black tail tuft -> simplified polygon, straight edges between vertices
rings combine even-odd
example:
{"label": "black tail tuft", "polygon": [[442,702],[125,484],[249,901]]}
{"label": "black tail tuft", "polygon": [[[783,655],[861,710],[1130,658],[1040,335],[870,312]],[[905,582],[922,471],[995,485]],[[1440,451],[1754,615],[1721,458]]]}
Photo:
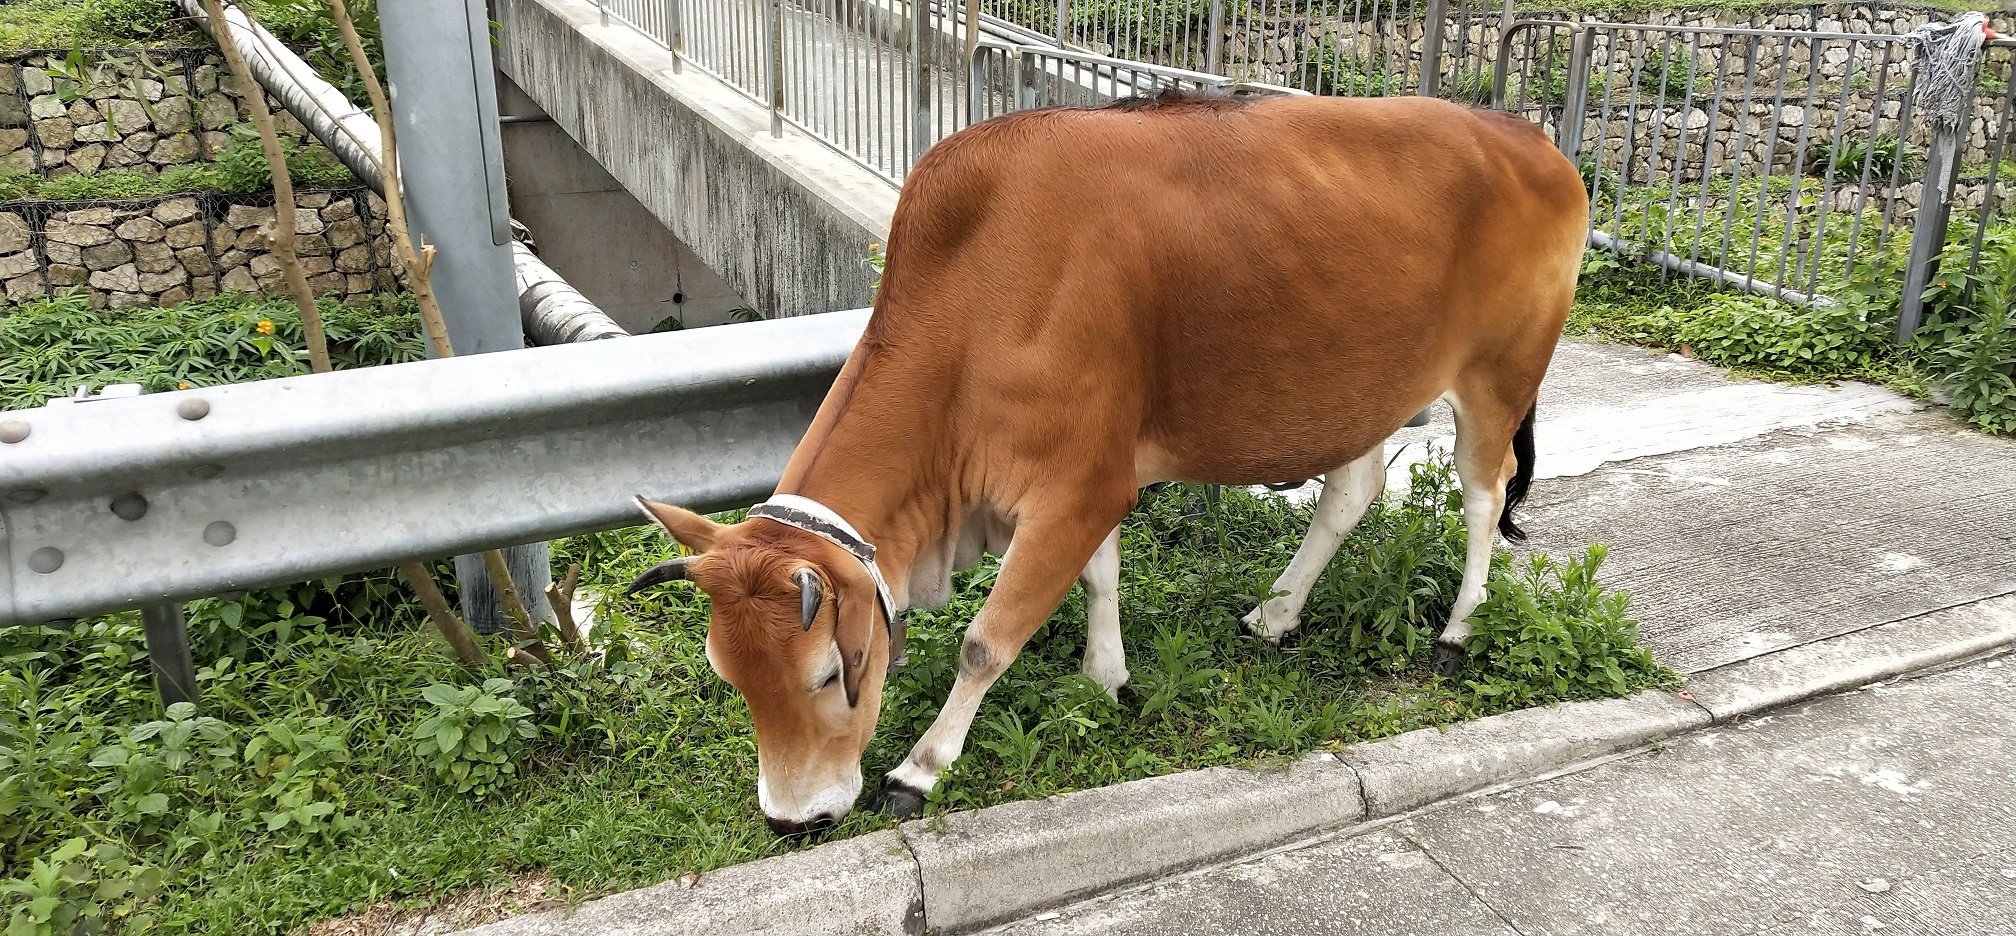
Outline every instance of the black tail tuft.
{"label": "black tail tuft", "polygon": [[1514,509],[1523,503],[1529,491],[1535,463],[1534,425],[1537,403],[1525,416],[1512,441],[1513,452],[1516,462],[1515,473],[1507,480],[1504,507],[1498,522],[1499,532],[1510,542],[1523,542],[1528,536],[1513,520]]}

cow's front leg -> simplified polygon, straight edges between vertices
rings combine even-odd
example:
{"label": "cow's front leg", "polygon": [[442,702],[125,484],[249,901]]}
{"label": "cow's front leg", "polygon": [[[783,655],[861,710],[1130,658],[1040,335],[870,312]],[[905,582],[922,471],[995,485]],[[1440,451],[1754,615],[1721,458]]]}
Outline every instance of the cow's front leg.
{"label": "cow's front leg", "polygon": [[955,683],[937,718],[899,766],[887,774],[873,802],[874,807],[904,818],[917,812],[943,769],[960,756],[971,724],[986,692],[1015,659],[1030,636],[1049,618],[1101,543],[1125,515],[1131,503],[1131,497],[1114,509],[1043,520],[1032,518],[1018,522],[1015,537],[1003,560],[994,590],[965,635]]}
{"label": "cow's front leg", "polygon": [[1119,690],[1128,680],[1119,616],[1118,589],[1120,566],[1119,542],[1120,530],[1116,526],[1101,543],[1078,578],[1084,589],[1087,618],[1087,640],[1081,671],[1105,689],[1108,695],[1117,701]]}

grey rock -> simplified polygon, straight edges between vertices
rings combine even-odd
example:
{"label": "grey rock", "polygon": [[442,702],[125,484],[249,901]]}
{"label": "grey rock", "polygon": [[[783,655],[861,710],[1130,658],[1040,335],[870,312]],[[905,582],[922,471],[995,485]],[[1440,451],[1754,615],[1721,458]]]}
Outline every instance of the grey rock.
{"label": "grey rock", "polygon": [[90,285],[95,288],[109,291],[134,292],[139,289],[139,271],[130,263],[115,268],[91,273],[89,279]]}
{"label": "grey rock", "polygon": [[199,207],[196,199],[186,197],[172,199],[161,203],[154,208],[152,215],[155,220],[167,226],[181,225],[198,217]]}
{"label": "grey rock", "polygon": [[155,143],[147,155],[149,161],[162,165],[186,163],[195,160],[198,154],[198,140],[193,134],[184,132],[164,137]]}
{"label": "grey rock", "polygon": [[136,265],[144,273],[162,273],[177,266],[172,247],[159,241],[134,244],[133,251]]}
{"label": "grey rock", "polygon": [[364,225],[353,216],[342,219],[328,225],[325,232],[326,239],[331,247],[338,250],[343,250],[362,243],[365,239]]}
{"label": "grey rock", "polygon": [[200,247],[190,247],[177,252],[176,257],[181,266],[192,275],[199,276],[209,275],[215,272],[215,267],[208,253]]}
{"label": "grey rock", "polygon": [[191,300],[192,294],[186,286],[176,286],[163,291],[155,300],[157,304],[163,307],[174,307]]}
{"label": "grey rock", "polygon": [[5,281],[5,288],[6,298],[13,302],[19,302],[38,297],[46,294],[38,277],[34,275],[28,275]]}
{"label": "grey rock", "polygon": [[9,279],[26,275],[32,273],[38,269],[39,264],[36,256],[33,252],[23,251],[23,252],[0,255],[0,279]]}
{"label": "grey rock", "polygon": [[250,271],[242,265],[228,270],[221,279],[218,290],[223,293],[249,293],[256,291],[256,285]]}
{"label": "grey rock", "polygon": [[199,247],[204,244],[207,234],[200,222],[192,221],[164,229],[163,240],[171,247],[179,250],[184,248]]}
{"label": "grey rock", "polygon": [[152,217],[143,216],[126,221],[115,228],[115,234],[119,237],[131,241],[148,242],[162,240],[166,229],[163,225]]}
{"label": "grey rock", "polygon": [[18,214],[11,212],[0,212],[0,253],[10,253],[27,250],[31,243],[31,231],[25,220]]}
{"label": "grey rock", "polygon": [[75,245],[50,240],[45,237],[44,252],[49,261],[53,264],[64,264],[81,266],[82,260],[81,248]]}
{"label": "grey rock", "polygon": [[82,251],[84,266],[94,271],[106,271],[132,261],[134,255],[132,247],[124,242],[115,240],[87,248]]}
{"label": "grey rock", "polygon": [[150,293],[159,293],[169,288],[182,285],[188,281],[190,275],[180,267],[171,265],[170,269],[164,272],[150,273],[142,273],[139,278],[141,288]]}
{"label": "grey rock", "polygon": [[247,205],[231,205],[227,211],[225,221],[230,228],[239,230],[260,226],[270,226],[276,218],[273,207],[259,207]]}
{"label": "grey rock", "polygon": [[100,103],[99,109],[114,126],[118,134],[124,135],[151,128],[153,122],[139,102],[123,99],[110,99]]}
{"label": "grey rock", "polygon": [[75,125],[67,117],[56,116],[36,121],[36,136],[44,148],[66,148],[73,144],[75,137]]}
{"label": "grey rock", "polygon": [[334,268],[345,273],[361,273],[369,271],[372,265],[372,258],[368,247],[360,244],[343,250],[335,257]]}
{"label": "grey rock", "polygon": [[46,273],[51,285],[57,287],[71,286],[86,283],[90,274],[89,270],[79,265],[51,263],[47,268]]}
{"label": "grey rock", "polygon": [[97,224],[82,224],[67,220],[52,220],[45,225],[44,234],[46,240],[81,247],[89,247],[103,244],[114,239],[113,231]]}
{"label": "grey rock", "polygon": [[95,143],[78,147],[70,152],[66,162],[79,172],[86,173],[95,172],[104,165],[108,149],[102,144]]}
{"label": "grey rock", "polygon": [[30,116],[39,119],[60,117],[67,115],[70,106],[53,94],[46,94],[32,98],[28,108]]}

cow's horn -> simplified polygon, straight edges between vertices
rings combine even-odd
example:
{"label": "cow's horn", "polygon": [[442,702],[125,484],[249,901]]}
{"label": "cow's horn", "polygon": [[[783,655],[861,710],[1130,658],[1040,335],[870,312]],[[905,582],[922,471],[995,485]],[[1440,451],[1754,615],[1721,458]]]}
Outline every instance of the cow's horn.
{"label": "cow's horn", "polygon": [[811,569],[800,569],[792,576],[800,588],[801,606],[801,629],[808,632],[823,601],[823,587],[817,575]]}
{"label": "cow's horn", "polygon": [[645,588],[662,583],[686,578],[686,566],[691,557],[677,557],[656,564],[638,576],[626,590],[626,595],[632,595]]}

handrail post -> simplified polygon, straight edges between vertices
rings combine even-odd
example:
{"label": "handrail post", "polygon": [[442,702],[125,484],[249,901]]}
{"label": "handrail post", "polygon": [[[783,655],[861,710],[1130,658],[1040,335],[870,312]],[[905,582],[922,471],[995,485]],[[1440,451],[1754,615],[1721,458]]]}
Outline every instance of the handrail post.
{"label": "handrail post", "polygon": [[976,44],[968,63],[968,108],[967,121],[969,125],[983,120],[983,70],[982,61],[987,52],[986,47]]}
{"label": "handrail post", "polygon": [[1571,42],[1568,62],[1562,114],[1557,131],[1557,143],[1564,155],[1579,165],[1579,153],[1582,144],[1589,80],[1589,66],[1593,44],[1593,32],[1578,24]]}
{"label": "handrail post", "polygon": [[1069,26],[1069,0],[1057,0],[1056,7],[1056,37],[1059,48],[1068,48]]}
{"label": "handrail post", "polygon": [[767,77],[771,135],[776,138],[782,135],[784,108],[785,110],[781,26],[782,0],[769,0],[766,21],[766,34],[763,50]]}
{"label": "handrail post", "polygon": [[1206,56],[1203,71],[1218,73],[1222,66],[1225,17],[1224,0],[1211,0],[1208,15]]}
{"label": "handrail post", "polygon": [[1938,268],[1952,206],[1952,193],[1958,178],[1959,159],[1983,54],[1984,47],[1963,63],[1940,61],[1938,52],[1920,52],[1913,81],[1915,89],[1929,82],[1927,73],[1940,66],[1961,66],[1960,87],[1969,89],[1952,110],[1925,108],[1924,113],[1932,122],[1933,135],[1928,151],[1900,299],[1899,318],[1894,338],[1897,345],[1909,345],[1922,318],[1925,288]]}
{"label": "handrail post", "polygon": [[668,33],[667,38],[667,47],[673,58],[673,71],[678,72],[683,71],[684,44],[683,0],[664,0]]}
{"label": "handrail post", "polygon": [[1498,43],[1498,54],[1494,63],[1491,108],[1497,110],[1504,110],[1509,76],[1509,67],[1512,43],[1516,30],[1508,21],[1501,30]]}
{"label": "handrail post", "polygon": [[1420,73],[1417,95],[1434,97],[1439,87],[1441,50],[1443,42],[1443,20],[1447,11],[1447,0],[1426,0],[1426,10],[1424,14]]}
{"label": "handrail post", "polygon": [[911,86],[913,111],[911,149],[911,165],[915,164],[929,145],[933,95],[928,85],[930,76],[925,57],[924,31],[928,26],[929,7],[928,0],[909,0],[909,53],[912,67]]}

